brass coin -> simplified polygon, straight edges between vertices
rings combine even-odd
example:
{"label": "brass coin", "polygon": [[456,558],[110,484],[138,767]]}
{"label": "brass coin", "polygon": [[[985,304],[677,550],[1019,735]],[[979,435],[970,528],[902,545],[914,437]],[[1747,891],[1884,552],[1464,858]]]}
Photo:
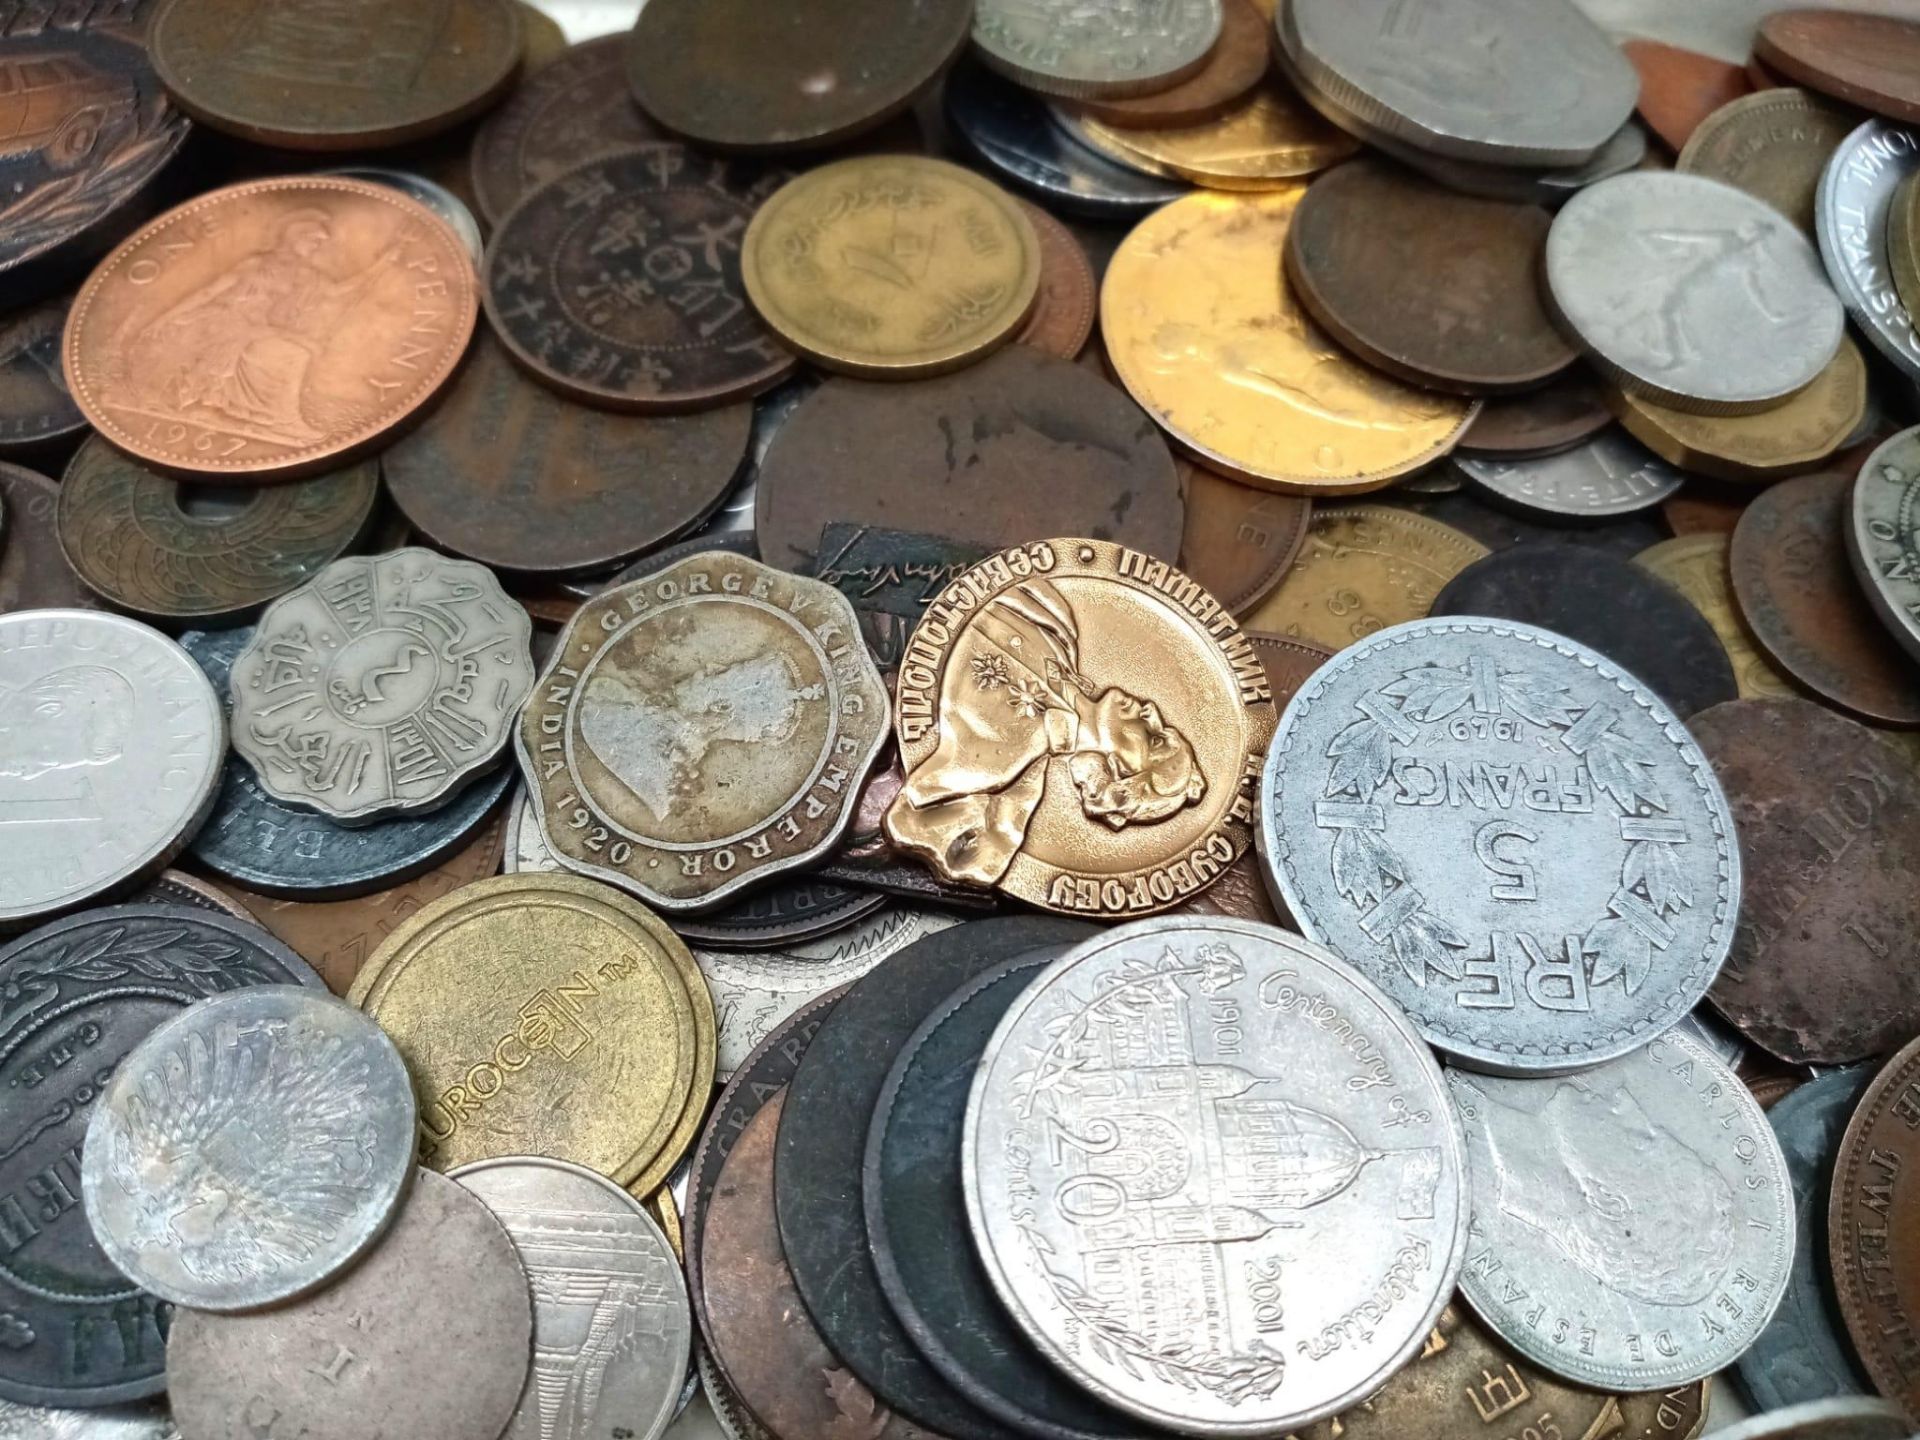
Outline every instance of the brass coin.
{"label": "brass coin", "polygon": [[792,347],[824,368],[881,380],[940,374],[977,360],[1014,337],[1036,300],[1041,272],[1040,240],[1016,200],[989,182],[951,163],[918,156],[877,155],[830,163],[793,179],[762,205],[745,234],[741,263],[747,293],[764,320]]}
{"label": "brass coin", "polygon": [[1810,238],[1815,234],[1814,208],[1817,188],[1830,156],[1859,122],[1858,116],[1805,91],[1786,87],[1762,90],[1721,107],[1700,124],[1679,153],[1677,170],[1724,181],[1767,202],[1794,221]]}
{"label": "brass coin", "polygon": [[1275,80],[1270,80],[1215,118],[1196,124],[1146,128],[1113,126],[1089,114],[1057,112],[1071,134],[1110,159],[1154,175],[1185,180],[1213,189],[1234,191],[1282,189],[1292,180],[1319,172],[1352,156],[1359,146]]}
{"label": "brass coin", "polygon": [[1889,267],[1899,299],[1911,316],[1920,316],[1920,173],[1903,180],[1896,193],[1888,214],[1888,247]]}
{"label": "brass coin", "polygon": [[1634,562],[1675,587],[1705,618],[1732,662],[1739,698],[1780,698],[1800,694],[1754,645],[1737,614],[1730,570],[1730,533],[1710,531],[1679,536],[1652,546],[1633,557]]}
{"label": "brass coin", "polygon": [[1019,206],[1033,227],[1040,245],[1041,267],[1038,294],[1032,312],[1014,342],[1069,361],[1078,357],[1092,334],[1097,308],[1098,284],[1091,262],[1082,244],[1065,225],[1038,206],[1020,199]]}
{"label": "brass coin", "polygon": [[712,1082],[717,1046],[711,996],[686,945],[651,912],[608,886],[567,874],[498,876],[475,882],[425,906],[390,935],[364,966],[347,997],[386,1029],[408,1064],[419,1097],[422,1163],[441,1170],[502,1155],[544,1155],[576,1162],[642,1193],[658,1187],[694,1138]]}
{"label": "brass coin", "polygon": [[1288,291],[1279,258],[1304,185],[1244,196],[1197,192],[1168,204],[1142,221],[1119,246],[1107,271],[1101,294],[1101,327],[1115,373],[1134,398],[1184,447],[1212,469],[1267,488],[1317,495],[1375,490],[1449,452],[1475,416],[1478,403],[1409,387],[1348,357],[1313,323]]}
{"label": "brass coin", "polygon": [[1180,549],[1180,567],[1237,615],[1249,610],[1280,584],[1306,539],[1311,503],[1306,497],[1281,495],[1237,483],[1181,460],[1186,522]]}
{"label": "brass coin", "polygon": [[523,68],[528,73],[545,67],[560,57],[568,47],[565,31],[555,20],[526,0],[511,0],[520,18],[524,42]]}
{"label": "brass coin", "polygon": [[1249,796],[1278,719],[1262,664],[1221,603],[1164,561],[1106,541],[1065,539],[1033,542],[990,557],[939,592],[906,644],[894,716],[907,781],[885,816],[888,837],[946,881],[988,887],[1047,910],[1102,918],[1132,917],[1165,910],[1205,888],[1251,844]]}
{"label": "brass coin", "polygon": [[1223,0],[1221,35],[1199,70],[1169,87],[1149,94],[1124,97],[1084,98],[1074,101],[1077,111],[1114,126],[1149,128],[1200,124],[1230,110],[1267,75],[1270,64],[1270,18],[1262,15],[1250,0]]}
{"label": "brass coin", "polygon": [[1491,553],[1487,547],[1452,527],[1396,507],[1364,504],[1316,510],[1301,554],[1278,588],[1244,618],[1248,629],[1312,641],[1338,650],[1388,626],[1426,617],[1439,590],[1470,564]]}

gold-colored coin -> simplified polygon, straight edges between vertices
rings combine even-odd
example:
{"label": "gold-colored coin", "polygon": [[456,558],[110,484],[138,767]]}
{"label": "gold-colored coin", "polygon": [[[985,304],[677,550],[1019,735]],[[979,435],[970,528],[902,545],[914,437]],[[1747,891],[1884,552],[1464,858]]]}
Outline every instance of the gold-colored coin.
{"label": "gold-colored coin", "polygon": [[773,194],[758,210],[742,241],[742,275],[752,305],[789,346],[827,369],[879,379],[899,379],[943,373],[977,360],[1014,337],[1035,303],[1042,269],[1038,235],[1014,199],[985,179],[951,163],[913,155],[876,155],[844,160],[803,173]]}
{"label": "gold-colored coin", "polygon": [[1355,154],[1359,143],[1330,124],[1272,79],[1224,114],[1202,124],[1159,128],[1123,128],[1062,109],[1061,120],[1078,139],[1123,165],[1221,190],[1254,191],[1281,188],[1287,181],[1314,174]]}
{"label": "gold-colored coin", "polygon": [[1200,586],[1164,561],[1107,541],[1063,539],[1030,543],[990,557],[939,592],[905,647],[894,717],[907,779],[884,820],[889,837],[950,882],[990,887],[1047,910],[1099,918],[1125,918],[1160,912],[1207,887],[1248,849],[1259,768],[1278,722],[1264,666],[1227,610]]}
{"label": "gold-colored coin", "polygon": [[1672,585],[1699,611],[1709,624],[1732,663],[1740,698],[1797,697],[1800,693],[1753,644],[1738,616],[1729,567],[1730,535],[1721,531],[1682,536],[1655,544],[1633,557],[1635,563]]}
{"label": "gold-colored coin", "polygon": [[561,874],[519,874],[479,880],[424,907],[384,941],[359,974],[348,997],[388,1031],[410,1068],[419,1101],[422,1163],[439,1170],[505,1155],[543,1155],[580,1163],[641,1194],[657,1189],[696,1134],[713,1079],[717,1048],[711,995],[685,943],[643,905],[598,882]]}
{"label": "gold-colored coin", "polygon": [[1661,458],[1683,470],[1733,482],[1770,482],[1815,469],[1844,445],[1865,416],[1868,394],[1867,369],[1860,351],[1850,338],[1844,338],[1833,360],[1810,385],[1773,410],[1737,415],[1693,415],[1644,397],[1609,387],[1608,402],[1626,430]]}
{"label": "gold-colored coin", "polygon": [[1698,125],[1677,157],[1676,170],[1726,182],[1767,202],[1789,218],[1812,239],[1815,234],[1815,202],[1820,179],[1832,154],[1859,123],[1859,115],[1849,108],[1797,88],[1781,86],[1742,96],[1716,109]]}
{"label": "gold-colored coin", "polygon": [[676,1258],[684,1264],[684,1231],[678,1207],[669,1189],[662,1185],[645,1196],[639,1196],[650,1216],[658,1223]]}
{"label": "gold-colored coin", "polygon": [[1107,270],[1101,297],[1101,327],[1113,368],[1125,387],[1179,444],[1212,468],[1258,486],[1309,494],[1347,494],[1377,489],[1449,452],[1480,409],[1479,402],[1407,386],[1345,355],[1310,319],[1289,292],[1280,262],[1287,229],[1306,187],[1294,183],[1283,190],[1238,195],[1201,191],[1174,201],[1147,217],[1122,241]]}
{"label": "gold-colored coin", "polygon": [[1248,630],[1310,640],[1338,650],[1388,626],[1426,617],[1440,590],[1465,567],[1490,553],[1487,547],[1455,528],[1393,506],[1363,504],[1315,510],[1305,544],[1281,585],[1244,618]]}
{"label": "gold-colored coin", "polygon": [[1895,195],[1889,212],[1888,229],[1889,267],[1898,297],[1911,317],[1920,317],[1920,175],[1914,175],[1902,182]]}

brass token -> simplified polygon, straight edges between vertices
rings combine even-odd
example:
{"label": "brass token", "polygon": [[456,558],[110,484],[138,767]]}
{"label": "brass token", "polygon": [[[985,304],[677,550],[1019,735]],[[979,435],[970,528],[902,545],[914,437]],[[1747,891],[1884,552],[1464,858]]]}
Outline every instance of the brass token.
{"label": "brass token", "polygon": [[1166,561],[1108,542],[1063,538],[1006,549],[965,573],[930,603],[904,650],[894,717],[907,780],[885,816],[889,838],[952,883],[988,887],[1045,909],[1100,918],[1134,917],[1164,910],[1204,889],[1251,844],[1249,795],[1278,720],[1263,664],[1222,604]]}
{"label": "brass token", "polygon": [[1903,181],[1896,193],[1889,211],[1887,240],[1889,267],[1899,299],[1911,316],[1920,316],[1920,173]]}
{"label": "brass token", "polygon": [[1859,122],[1859,116],[1798,88],[1763,89],[1722,106],[1700,123],[1679,153],[1677,170],[1724,181],[1765,201],[1793,220],[1804,233],[1813,237],[1816,190],[1829,158]]}
{"label": "brass token", "polygon": [[1492,552],[1458,529],[1397,507],[1364,504],[1315,510],[1305,545],[1281,585],[1244,618],[1247,629],[1313,641],[1338,650],[1388,626],[1425,617],[1440,589],[1470,564]]}
{"label": "brass token", "polygon": [[1017,201],[989,182],[958,166],[921,156],[875,155],[839,161],[802,174],[771,196],[754,216],[743,241],[742,267],[746,290],[757,311],[787,344],[824,368],[881,380],[941,374],[978,359],[1015,337],[1034,304],[1041,272],[1040,241]]}
{"label": "brass token", "polygon": [[1287,229],[1306,187],[1297,184],[1278,191],[1243,195],[1197,192],[1166,205],[1142,221],[1119,246],[1108,268],[1101,295],[1101,328],[1116,375],[1139,403],[1183,446],[1209,467],[1258,486],[1312,494],[1345,494],[1377,489],[1449,452],[1479,410],[1478,402],[1408,387],[1348,357],[1311,321],[1287,289],[1281,263]]}
{"label": "brass token", "polygon": [[1684,535],[1654,545],[1634,556],[1634,562],[1675,587],[1705,618],[1732,662],[1739,698],[1782,698],[1800,694],[1755,647],[1737,615],[1730,570],[1730,533],[1704,532]]}
{"label": "brass token", "polygon": [[1137,128],[1112,125],[1089,114],[1056,111],[1072,135],[1117,162],[1163,177],[1181,179],[1212,189],[1235,191],[1282,189],[1293,180],[1316,173],[1352,156],[1359,147],[1354,139],[1330,124],[1277,81],[1272,79],[1217,117],[1202,123],[1161,128]]}
{"label": "brass token", "polygon": [[523,874],[479,880],[427,905],[392,934],[365,964],[347,997],[386,1029],[408,1064],[419,1097],[422,1163],[440,1171],[502,1155],[544,1155],[584,1165],[635,1191],[649,1193],[665,1179],[697,1132],[714,1073],[717,1032],[710,994],[686,945],[656,915],[608,886],[568,874]]}

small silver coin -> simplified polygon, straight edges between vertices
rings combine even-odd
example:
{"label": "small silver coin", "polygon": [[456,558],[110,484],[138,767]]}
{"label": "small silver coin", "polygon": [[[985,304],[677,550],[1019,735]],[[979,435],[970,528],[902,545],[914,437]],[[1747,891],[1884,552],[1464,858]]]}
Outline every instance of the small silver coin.
{"label": "small silver coin", "polygon": [[1077,0],[980,0],[975,9],[972,34],[974,51],[986,65],[1037,92],[1068,97],[1113,97],[1147,93],[1170,86],[1204,65],[1220,35],[1223,17],[1220,0],[1107,0],[1096,6]]}
{"label": "small silver coin", "polygon": [[484,566],[407,547],[375,556],[342,559],[268,607],[231,669],[232,744],[274,799],[312,808],[341,825],[365,824],[384,816],[425,813],[438,808],[499,759],[533,683],[530,618]]}
{"label": "small silver coin", "polygon": [[446,187],[412,172],[376,167],[359,166],[339,168],[321,172],[364,181],[394,190],[418,202],[448,225],[478,266],[484,254],[484,237],[472,212],[462,200]]}
{"label": "small silver coin", "polygon": [[1873,1396],[1822,1399],[1756,1415],[1715,1431],[1713,1440],[1905,1440],[1911,1430],[1899,1405]]}
{"label": "small silver coin", "polygon": [[1563,326],[1599,369],[1624,388],[1694,413],[1735,414],[1771,408],[1810,384],[1837,354],[1846,316],[1812,246],[1793,223],[1764,201],[1717,180],[1671,172],[1637,171],[1581,189],[1558,213],[1548,236],[1544,264],[1548,296]]}
{"label": "small silver coin", "polygon": [[1786,1290],[1794,1253],[1795,1213],[1786,1163],[1763,1111],[1742,1082],[1702,1044],[1675,1032],[1600,1067],[1552,1079],[1504,1079],[1451,1070],[1447,1074],[1468,1140],[1473,1216],[1461,1292],[1500,1337],[1533,1362],[1573,1382],[1604,1390],[1660,1390],[1704,1379],[1734,1361],[1764,1328]]}
{"label": "small silver coin", "polygon": [[1286,708],[1262,778],[1260,845],[1269,880],[1303,932],[1344,956],[1406,1009],[1429,1042],[1477,1068],[1512,1074],[1567,1072],[1623,1055],[1677,1023],[1702,997],[1730,947],[1740,892],[1740,861],[1727,803],[1705,757],[1663,701],[1599,652],[1523,623],[1462,618],[1420,620],[1379,631],[1342,652],[1312,675]]}
{"label": "small silver coin", "polygon": [[537,816],[523,786],[518,786],[509,801],[509,817],[505,836],[502,869],[507,874],[521,873],[558,872],[564,869],[541,835]]}
{"label": "small silver coin", "polygon": [[212,806],[225,752],[224,708],[194,661],[178,644],[138,621],[98,612],[46,609],[0,615],[0,923],[52,915],[160,870],[189,840]]}
{"label": "small silver coin", "polygon": [[1920,171],[1920,130],[1870,118],[1848,136],[1829,159],[1816,193],[1815,220],[1820,254],[1828,274],[1852,319],[1873,345],[1911,381],[1920,383],[1920,334],[1896,290],[1889,264],[1888,221],[1895,194],[1905,179]]}
{"label": "small silver coin", "polygon": [[1655,507],[1679,491],[1685,477],[1615,426],[1574,448],[1546,457],[1512,460],[1456,455],[1453,463],[1468,480],[1495,502],[1550,521],[1601,522]]}
{"label": "small silver coin", "polygon": [[163,1404],[112,1406],[90,1409],[69,1409],[28,1406],[0,1399],[0,1440],[180,1440]]}
{"label": "small silver coin", "polygon": [[1862,589],[1876,614],[1907,652],[1920,660],[1920,426],[1893,436],[1871,454],[1855,479],[1851,500],[1851,522],[1846,528],[1849,551]]}
{"label": "small silver coin", "polygon": [[1199,1435],[1274,1435],[1357,1404],[1418,1351],[1454,1288],[1468,1224],[1463,1142],[1439,1069],[1395,1005],[1327,950],[1270,926],[1215,917],[1165,917],[1119,927],[1077,946],[1034,980],[993,1032],[975,1076],[964,1123],[962,1162],[970,1229],[988,1274],[1019,1326],[1053,1364],[1103,1401],[1149,1421]]}
{"label": "small silver coin", "polygon": [[687,1380],[692,1336],[691,1309],[677,1259],[664,1234],[638,1201],[603,1176],[572,1163],[541,1157],[504,1157],[462,1167],[450,1176],[480,1198],[507,1230],[530,1279],[534,1295],[533,1362],[519,1405],[501,1440],[602,1440],[606,1435],[655,1440],[672,1420]]}
{"label": "small silver coin", "polygon": [[214,1311],[251,1309],[283,1301],[328,1284],[375,1243],[393,1218],[412,1172],[417,1118],[413,1088],[399,1052],[381,1029],[354,1006],[292,985],[237,990],[196,1004],[151,1031],[117,1067],[89,1121],[80,1175],[88,1219],[107,1257],[141,1288],[175,1304]]}

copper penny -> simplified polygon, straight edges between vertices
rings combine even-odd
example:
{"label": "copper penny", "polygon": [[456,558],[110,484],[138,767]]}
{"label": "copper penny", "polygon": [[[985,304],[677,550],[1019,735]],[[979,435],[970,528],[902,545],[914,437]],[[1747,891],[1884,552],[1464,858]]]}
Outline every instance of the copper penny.
{"label": "copper penny", "polygon": [[560,575],[603,572],[699,523],[723,501],[746,458],[753,408],[743,401],[691,415],[632,416],[588,408],[563,399],[527,379],[490,335],[483,335],[446,396],[423,423],[382,457],[382,467],[392,498],[413,525],[436,545],[497,568]]}
{"label": "copper penny", "polygon": [[1312,318],[1358,358],[1408,383],[1470,395],[1511,392],[1538,386],[1573,364],[1576,354],[1547,315],[1537,275],[1552,216],[1542,207],[1480,198],[1449,190],[1384,160],[1363,159],[1336,167],[1310,184],[1287,229],[1284,251],[1287,281]]}
{"label": "copper penny", "polygon": [[516,360],[543,384],[586,403],[639,413],[699,409],[758,394],[785,379],[797,363],[749,306],[741,274],[741,240],[758,204],[785,181],[786,173],[701,154],[677,143],[652,141],[569,170],[529,193],[501,221],[488,248],[484,299],[493,329]]}
{"label": "copper penny", "polygon": [[1602,386],[1585,367],[1575,367],[1539,388],[1515,395],[1489,398],[1463,435],[1457,448],[1469,454],[1509,460],[1545,457],[1575,448],[1613,422]]}
{"label": "copper penny", "polygon": [[393,145],[444,131],[484,109],[512,83],[521,59],[523,42],[518,8],[507,0],[169,0],[154,13],[146,34],[155,67],[177,106],[210,127],[256,143],[302,150],[333,151]]}
{"label": "copper penny", "polygon": [[1159,430],[1131,399],[1081,366],[1014,345],[965,370],[909,384],[832,378],[802,402],[775,437],[760,467],[756,498],[756,532],[761,555],[771,565],[804,573],[811,568],[825,525],[841,522],[932,534],[998,548],[1056,534],[1112,540],[1159,557],[1177,556],[1184,520],[1177,471]]}
{"label": "copper penny", "polygon": [[167,869],[150,881],[137,893],[128,897],[126,903],[145,904],[175,904],[220,913],[251,924],[259,924],[257,917],[236,899],[210,882],[181,870]]}
{"label": "copper penny", "polygon": [[1727,495],[1711,490],[1690,485],[1662,504],[1662,514],[1675,536],[1717,532],[1731,535],[1745,510],[1750,497]]}
{"label": "copper penny", "polygon": [[1041,268],[1038,293],[1032,313],[1014,341],[1068,361],[1078,357],[1091,335],[1097,311],[1098,287],[1092,264],[1082,244],[1065,225],[1037,206],[1023,200],[1018,202],[1030,221],[1039,240]]}
{"label": "copper penny", "polygon": [[0,462],[0,511],[5,517],[4,530],[0,530],[0,614],[30,609],[100,608],[98,600],[88,591],[64,560],[56,534],[59,485],[35,472]]}
{"label": "copper penny", "polygon": [[60,297],[0,317],[0,456],[29,458],[73,440],[85,432],[88,424],[68,392],[60,361],[60,347],[69,301]]}
{"label": "copper penny", "polygon": [[1640,89],[1636,107],[1642,120],[1674,151],[1679,151],[1703,120],[1720,107],[1753,91],[1743,68],[1707,55],[1644,38],[1628,38],[1620,46],[1640,77]]}
{"label": "copper penny", "polygon": [[1920,21],[1842,11],[1788,10],[1763,17],[1754,42],[1754,57],[1782,77],[1848,103],[1900,121],[1920,122]]}
{"label": "copper penny", "polygon": [[490,223],[497,224],[525,194],[586,160],[664,136],[635,104],[625,79],[626,35],[610,35],[569,48],[548,65],[523,80],[507,101],[482,122],[471,145],[471,181],[482,212]]}
{"label": "copper penny", "polygon": [[1120,98],[1084,98],[1075,100],[1073,108],[1114,127],[1158,128],[1200,124],[1223,115],[1265,78],[1271,61],[1272,23],[1248,0],[1221,0],[1222,23],[1219,37],[1199,70],[1168,88],[1149,94]]}
{"label": "copper penny", "polygon": [[1735,700],[1693,715],[1687,726],[1712,764],[1735,817],[1744,874],[1742,902],[1734,944],[1708,994],[1717,1009],[1747,1037],[1784,1061],[1842,1065],[1883,1053],[1920,1031],[1920,953],[1908,941],[1920,928],[1920,889],[1911,880],[1920,863],[1920,777],[1903,757],[1856,722],[1798,697]]}
{"label": "copper penny", "polygon": [[1781,482],[1763,491],[1748,506],[1734,530],[1730,553],[1732,581],[1741,613],[1757,644],[1788,676],[1824,700],[1872,724],[1902,728],[1920,727],[1920,673],[1873,614],[1853,572],[1843,537],[1853,479],[1845,474],[1824,473]]}
{"label": "copper penny", "polygon": [[428,401],[452,374],[478,317],[473,263],[450,228],[420,205],[388,188],[342,178],[317,176],[254,181],[205,194],[144,227],[97,268],[74,300],[62,356],[69,388],[93,425],[114,445],[162,469],[262,482],[322,472],[375,445]]}
{"label": "copper penny", "polygon": [[1277,708],[1284,709],[1306,679],[1337,653],[1334,649],[1314,641],[1278,634],[1248,631],[1246,638],[1261,662],[1269,683],[1273,701]]}
{"label": "copper penny", "polygon": [[1763,1110],[1769,1110],[1807,1081],[1804,1073],[1767,1073],[1744,1078],[1748,1088]]}
{"label": "copper penny", "polygon": [[1217,475],[1188,461],[1178,460],[1185,498],[1185,527],[1178,556],[1180,568],[1237,615],[1251,609],[1280,583],[1306,539],[1312,507],[1309,498],[1254,489]]}

